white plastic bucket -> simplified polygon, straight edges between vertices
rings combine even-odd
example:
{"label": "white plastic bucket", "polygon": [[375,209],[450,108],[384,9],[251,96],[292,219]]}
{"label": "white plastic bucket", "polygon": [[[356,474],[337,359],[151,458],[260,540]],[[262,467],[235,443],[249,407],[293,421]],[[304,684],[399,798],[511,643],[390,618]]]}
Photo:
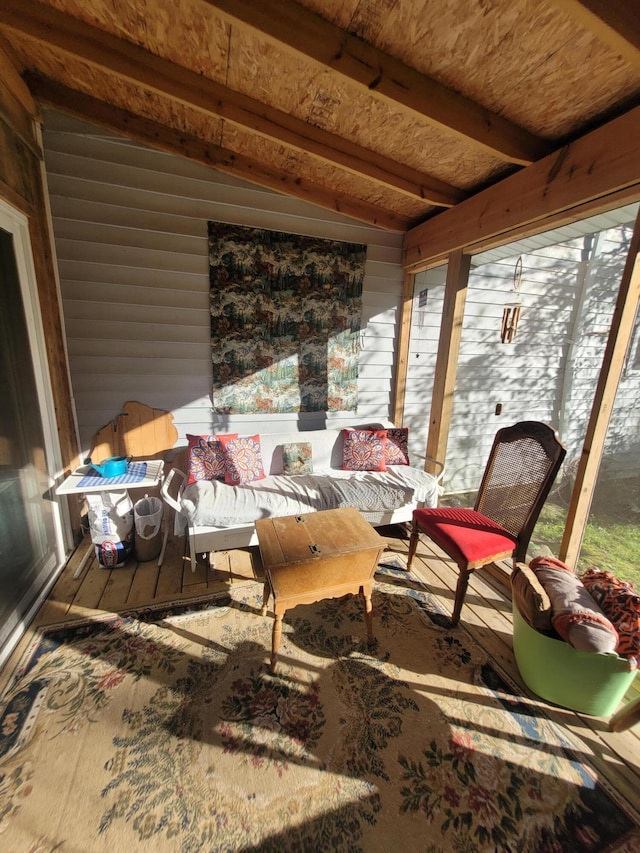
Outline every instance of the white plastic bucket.
{"label": "white plastic bucket", "polygon": [[136,557],[140,561],[146,561],[154,559],[160,554],[162,543],[161,527],[163,512],[163,504],[159,498],[146,496],[136,502],[134,506],[135,546]]}

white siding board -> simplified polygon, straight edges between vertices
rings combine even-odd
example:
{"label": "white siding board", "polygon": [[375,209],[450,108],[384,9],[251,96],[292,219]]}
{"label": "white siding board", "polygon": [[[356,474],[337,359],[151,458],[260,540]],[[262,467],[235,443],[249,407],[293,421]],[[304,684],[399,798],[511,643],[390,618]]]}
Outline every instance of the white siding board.
{"label": "white siding board", "polygon": [[181,252],[178,245],[175,250],[146,249],[135,247],[91,243],[78,240],[56,239],[56,244],[61,260],[72,258],[77,261],[100,266],[111,265],[117,259],[117,265],[142,267],[152,272],[158,270],[183,272],[208,277],[207,243],[203,239],[204,256],[195,254]]}
{"label": "white siding board", "polygon": [[178,326],[174,324],[166,324],[162,326],[148,323],[133,323],[119,322],[95,318],[91,320],[79,320],[69,319],[65,321],[67,335],[70,339],[77,338],[102,339],[110,341],[115,352],[121,340],[128,340],[132,341],[143,340],[159,343],[167,341],[179,342],[186,341],[192,343],[210,343],[210,331],[208,326]]}
{"label": "white siding board", "polygon": [[101,302],[139,305],[174,306],[179,305],[183,308],[202,310],[208,310],[209,306],[208,294],[181,290],[178,297],[176,291],[167,287],[156,287],[151,283],[144,285],[113,284],[102,282],[80,281],[66,281],[66,294],[69,301],[78,300],[92,302]]}
{"label": "white siding board", "polygon": [[[108,204],[102,201],[84,200],[74,197],[58,196],[51,198],[52,213],[62,228],[66,222],[82,222],[94,224],[104,224],[110,226],[168,234],[183,234],[188,236],[194,233],[194,216],[182,216],[154,210],[137,209],[117,204]],[[50,182],[50,186],[56,183],[55,176]],[[63,178],[56,182],[63,186]]]}
{"label": "white siding board", "polygon": [[191,325],[200,327],[202,323],[203,312],[208,316],[208,311],[189,309],[184,308],[147,305],[125,305],[109,303],[97,303],[86,301],[70,300],[64,304],[69,318],[75,320],[94,320],[100,316],[100,312],[104,312],[107,305],[111,322],[115,321],[123,324],[134,324],[151,323],[157,326],[161,324],[187,326]]}
{"label": "white siding board", "polygon": [[[103,391],[96,387],[93,391],[83,392],[81,396],[83,405],[79,407],[79,418],[81,413],[85,423],[91,423],[95,412],[109,412],[109,417],[105,420],[101,419],[98,429],[120,412],[125,401],[136,398],[127,397],[123,400],[121,388],[115,391]],[[153,395],[146,394],[138,399],[138,401],[150,406],[174,412],[184,406],[184,401],[172,409],[172,399],[175,403],[176,396],[173,389],[165,390]],[[198,416],[201,420],[206,420],[211,407],[210,395],[206,393],[190,398],[187,406],[191,410],[199,410]],[[89,439],[94,436],[91,432]]]}
{"label": "white siding board", "polygon": [[[366,293],[367,305],[374,307],[379,307],[386,315],[387,313],[391,316],[399,310],[400,306],[400,297],[398,297],[390,303],[389,294],[382,286],[376,289],[373,288]],[[390,279],[385,279],[385,283],[388,289]],[[377,281],[382,282],[382,280]]]}
{"label": "white siding board", "polygon": [[[83,245],[103,244],[120,248],[127,247],[144,250],[165,250],[168,232],[144,230],[138,226],[134,228],[93,223],[70,219],[58,220],[56,237],[64,248],[65,240],[81,241]],[[179,235],[171,235],[173,252],[202,257],[203,251],[206,257],[208,246],[206,226],[201,236]]]}
{"label": "white siding board", "polygon": [[[330,239],[343,239],[352,242],[373,242],[379,246],[394,247],[399,253],[399,235],[359,223],[340,214],[314,207],[307,203],[211,170],[199,164],[180,161],[180,166],[188,165],[192,167],[191,173],[185,174],[175,164],[180,158],[134,146],[112,146],[110,159],[101,158],[99,139],[89,139],[87,151],[97,144],[98,149],[94,157],[87,154],[79,156],[47,148],[45,153],[48,172],[54,182],[58,174],[62,174],[66,183],[68,176],[73,175],[82,181],[101,183],[106,170],[111,175],[118,191],[134,190],[154,192],[161,189],[164,195],[173,197],[178,206],[181,200],[192,202],[207,200],[215,204],[225,203],[238,208],[250,206],[253,212],[262,208],[275,216],[280,215],[299,218],[303,210],[305,219],[315,219],[320,230],[331,228],[333,233]],[[130,165],[131,159],[136,160],[138,154],[140,162],[152,162],[149,158],[158,157],[153,168]],[[84,195],[79,187],[79,198],[94,199],[92,194]],[[182,191],[187,183],[191,194],[187,199]],[[345,234],[336,236],[336,223]],[[251,227],[276,227],[273,225],[255,225]],[[288,228],[291,233],[306,233]],[[219,221],[235,221],[224,218]]]}
{"label": "white siding board", "polygon": [[[77,179],[70,175],[60,177],[53,175],[47,179],[51,193],[98,201],[110,205],[127,205],[133,210],[154,210],[185,217],[190,215],[198,227],[204,221],[211,220],[293,233],[302,233],[301,221],[308,223],[307,231],[313,231],[313,236],[350,242],[367,243],[376,239],[367,227],[350,224],[346,218],[337,223],[306,217],[301,213],[282,213],[269,208],[265,202],[269,200],[254,195],[236,199],[236,203],[222,203],[218,200],[203,200],[187,197],[167,197],[161,193],[131,189]],[[384,232],[381,245],[389,246],[388,239],[391,233],[399,247],[402,236],[393,232]],[[300,208],[306,204],[299,201]]]}
{"label": "white siding board", "polygon": [[90,380],[98,376],[102,378],[112,375],[119,376],[125,371],[132,376],[140,375],[164,377],[198,375],[201,369],[201,359],[192,359],[184,358],[180,359],[170,358],[123,356],[118,349],[118,355],[111,355],[107,357],[90,356],[84,355],[80,358],[70,357],[71,366],[74,373],[78,378],[77,386],[79,390],[84,380],[79,378],[85,376]]}
{"label": "white siding board", "polygon": [[[171,342],[144,341],[140,340],[127,341],[119,340],[117,348],[117,356],[123,358],[145,358],[152,359],[161,357],[176,362],[190,359],[199,361],[210,357],[211,346],[209,340],[201,343]],[[77,356],[85,359],[94,358],[108,359],[114,356],[114,345],[112,341],[104,339],[88,339],[70,338],[68,349],[70,356]]]}
{"label": "white siding board", "polygon": [[363,349],[360,354],[360,363],[361,367],[369,365],[393,369],[394,365],[394,355],[392,351],[383,351],[379,349],[373,350]]}
{"label": "white siding board", "polygon": [[66,259],[59,259],[58,265],[61,277],[66,281],[77,281],[104,282],[165,287],[177,290],[190,290],[196,292],[203,292],[203,276],[181,271],[154,270],[152,277],[147,270],[139,267],[111,266],[107,267]]}
{"label": "white siding board", "polygon": [[[132,398],[138,400],[141,395],[154,396],[168,387],[168,376],[157,373],[137,373],[131,364],[127,374],[127,387],[136,396]],[[94,375],[79,372],[75,377],[74,386],[79,393],[92,391],[97,387],[103,392],[117,392],[122,386],[122,377],[113,373],[102,373]],[[203,376],[186,373],[179,377],[180,395],[183,401],[196,399],[206,392],[206,383]],[[99,378],[99,383],[96,387],[96,378]]]}

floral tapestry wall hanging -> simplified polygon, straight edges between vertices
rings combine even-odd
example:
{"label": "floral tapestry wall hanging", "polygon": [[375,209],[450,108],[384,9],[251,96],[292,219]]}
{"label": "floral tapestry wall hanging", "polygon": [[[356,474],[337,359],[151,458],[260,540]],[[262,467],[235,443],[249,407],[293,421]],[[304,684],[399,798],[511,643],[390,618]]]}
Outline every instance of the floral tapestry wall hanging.
{"label": "floral tapestry wall hanging", "polygon": [[360,346],[361,298],[367,246],[209,221],[210,298],[214,412],[231,414],[327,411],[355,411],[357,406],[358,359]]}

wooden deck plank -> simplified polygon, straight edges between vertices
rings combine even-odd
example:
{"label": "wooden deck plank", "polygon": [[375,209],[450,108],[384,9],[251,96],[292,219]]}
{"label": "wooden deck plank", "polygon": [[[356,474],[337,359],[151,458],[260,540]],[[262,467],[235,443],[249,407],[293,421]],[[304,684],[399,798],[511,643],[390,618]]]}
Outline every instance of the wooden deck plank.
{"label": "wooden deck plank", "polygon": [[70,610],[80,607],[84,610],[91,609],[98,609],[100,600],[103,594],[108,581],[111,570],[103,568],[94,554],[90,557],[83,574],[81,577],[81,583]]}
{"label": "wooden deck plank", "polygon": [[119,612],[126,608],[127,602],[138,564],[134,558],[128,560],[124,566],[110,571],[108,580],[98,604],[99,609],[111,612]]}
{"label": "wooden deck plank", "polygon": [[93,549],[93,545],[87,536],[75,550],[54,585],[47,599],[39,610],[34,621],[34,625],[48,624],[54,624],[65,619],[74,600],[83,582],[86,569],[84,569],[80,577],[74,579],[74,574],[84,558],[88,550]]}
{"label": "wooden deck plank", "polygon": [[[262,579],[264,575],[259,549],[255,547],[253,548],[237,549],[233,551],[229,552],[229,560],[230,576],[232,580],[255,580]],[[256,566],[259,568],[260,574],[256,574]]]}
{"label": "wooden deck plank", "polygon": [[213,588],[218,588],[222,585],[230,586],[232,581],[229,551],[220,551],[210,555],[208,570],[208,583]]}
{"label": "wooden deck plank", "polygon": [[157,584],[160,570],[155,559],[154,561],[139,562],[128,594],[127,605],[129,608],[133,608],[146,605],[155,598]]}
{"label": "wooden deck plank", "polygon": [[[184,539],[177,537],[170,537],[166,546],[163,564],[159,571],[155,593],[154,600],[166,600],[182,593],[185,564],[190,563],[185,558],[185,544]],[[191,571],[189,565],[187,570]]]}
{"label": "wooden deck plank", "polygon": [[182,582],[183,588],[192,587],[199,587],[206,591],[209,568],[208,560],[200,558],[196,560],[194,567],[191,560],[185,560],[183,570],[183,575]]}

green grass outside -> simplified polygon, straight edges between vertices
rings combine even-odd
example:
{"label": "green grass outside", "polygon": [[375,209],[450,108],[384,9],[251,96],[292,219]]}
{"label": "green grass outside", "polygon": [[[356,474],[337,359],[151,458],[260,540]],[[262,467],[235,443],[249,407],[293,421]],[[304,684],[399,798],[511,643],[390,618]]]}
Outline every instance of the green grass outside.
{"label": "green grass outside", "polygon": [[[617,506],[618,502],[601,500],[598,507],[595,502],[586,530],[577,567],[578,574],[582,574],[590,566],[614,572],[621,579],[632,582],[636,591],[640,591],[640,526],[637,513],[628,505],[624,509]],[[546,553],[558,555],[566,517],[566,507],[547,502],[542,511],[532,537],[529,550],[531,554]]]}

